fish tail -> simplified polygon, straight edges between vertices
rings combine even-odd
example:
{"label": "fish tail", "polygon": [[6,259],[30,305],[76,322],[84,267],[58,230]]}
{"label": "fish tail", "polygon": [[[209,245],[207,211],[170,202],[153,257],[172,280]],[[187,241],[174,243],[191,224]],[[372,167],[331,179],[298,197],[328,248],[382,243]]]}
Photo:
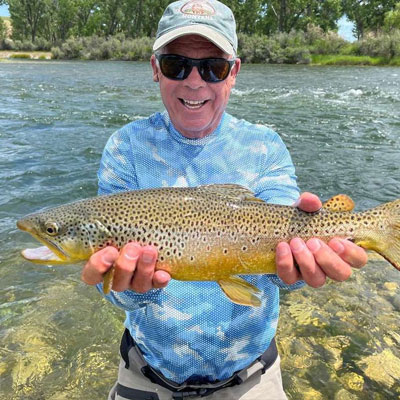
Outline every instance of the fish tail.
{"label": "fish tail", "polygon": [[354,241],[361,247],[375,251],[383,257],[397,269],[400,271],[400,199],[381,205],[369,211],[374,216],[376,212],[383,218],[378,218],[378,222],[374,228],[370,229],[367,238]]}

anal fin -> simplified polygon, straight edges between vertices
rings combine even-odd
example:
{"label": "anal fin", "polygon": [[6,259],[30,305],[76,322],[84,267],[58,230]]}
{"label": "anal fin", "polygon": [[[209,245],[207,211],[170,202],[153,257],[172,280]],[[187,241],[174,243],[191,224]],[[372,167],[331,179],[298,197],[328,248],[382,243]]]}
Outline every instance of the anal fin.
{"label": "anal fin", "polygon": [[243,279],[239,277],[234,276],[230,276],[230,277],[219,279],[218,282],[219,285],[228,298],[233,302],[240,305],[258,307],[261,305],[261,299],[257,296],[260,292],[260,290]]}

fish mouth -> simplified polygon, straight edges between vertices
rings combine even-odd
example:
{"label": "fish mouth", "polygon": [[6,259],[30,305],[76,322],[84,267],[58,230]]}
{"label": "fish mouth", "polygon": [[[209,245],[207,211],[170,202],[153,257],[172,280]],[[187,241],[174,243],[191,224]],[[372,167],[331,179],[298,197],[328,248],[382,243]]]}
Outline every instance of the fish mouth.
{"label": "fish mouth", "polygon": [[67,264],[72,261],[70,257],[63,251],[61,247],[40,236],[32,226],[27,222],[23,220],[19,220],[17,223],[17,227],[21,230],[26,232],[30,234],[37,240],[45,246],[35,248],[31,248],[25,249],[21,251],[21,255],[27,260],[34,263],[51,265],[56,264]]}

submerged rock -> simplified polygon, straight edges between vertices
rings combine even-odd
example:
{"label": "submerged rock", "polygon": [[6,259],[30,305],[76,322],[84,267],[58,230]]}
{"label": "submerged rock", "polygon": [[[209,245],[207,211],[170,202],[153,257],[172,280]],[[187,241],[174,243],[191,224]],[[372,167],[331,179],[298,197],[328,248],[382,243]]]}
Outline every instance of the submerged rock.
{"label": "submerged rock", "polygon": [[363,390],[364,382],[364,378],[360,375],[357,374],[353,372],[349,372],[351,373],[347,373],[340,377],[341,382],[342,382],[347,389],[355,391],[361,391]]}
{"label": "submerged rock", "polygon": [[381,353],[370,356],[366,358],[358,363],[360,367],[364,372],[367,377],[388,387],[390,387],[396,382],[400,381],[400,359],[394,355],[390,349],[384,349]]}

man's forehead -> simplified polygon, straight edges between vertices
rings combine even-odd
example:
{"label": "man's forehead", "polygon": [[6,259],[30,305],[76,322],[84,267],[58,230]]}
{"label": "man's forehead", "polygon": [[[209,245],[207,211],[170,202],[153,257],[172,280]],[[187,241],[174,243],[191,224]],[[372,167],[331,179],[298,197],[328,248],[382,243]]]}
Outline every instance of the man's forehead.
{"label": "man's forehead", "polygon": [[178,48],[184,46],[192,46],[198,49],[203,49],[212,51],[214,53],[220,53],[221,55],[225,54],[220,48],[210,41],[204,37],[199,35],[189,34],[191,35],[185,35],[178,38],[167,44],[165,47],[169,52],[171,49]]}

